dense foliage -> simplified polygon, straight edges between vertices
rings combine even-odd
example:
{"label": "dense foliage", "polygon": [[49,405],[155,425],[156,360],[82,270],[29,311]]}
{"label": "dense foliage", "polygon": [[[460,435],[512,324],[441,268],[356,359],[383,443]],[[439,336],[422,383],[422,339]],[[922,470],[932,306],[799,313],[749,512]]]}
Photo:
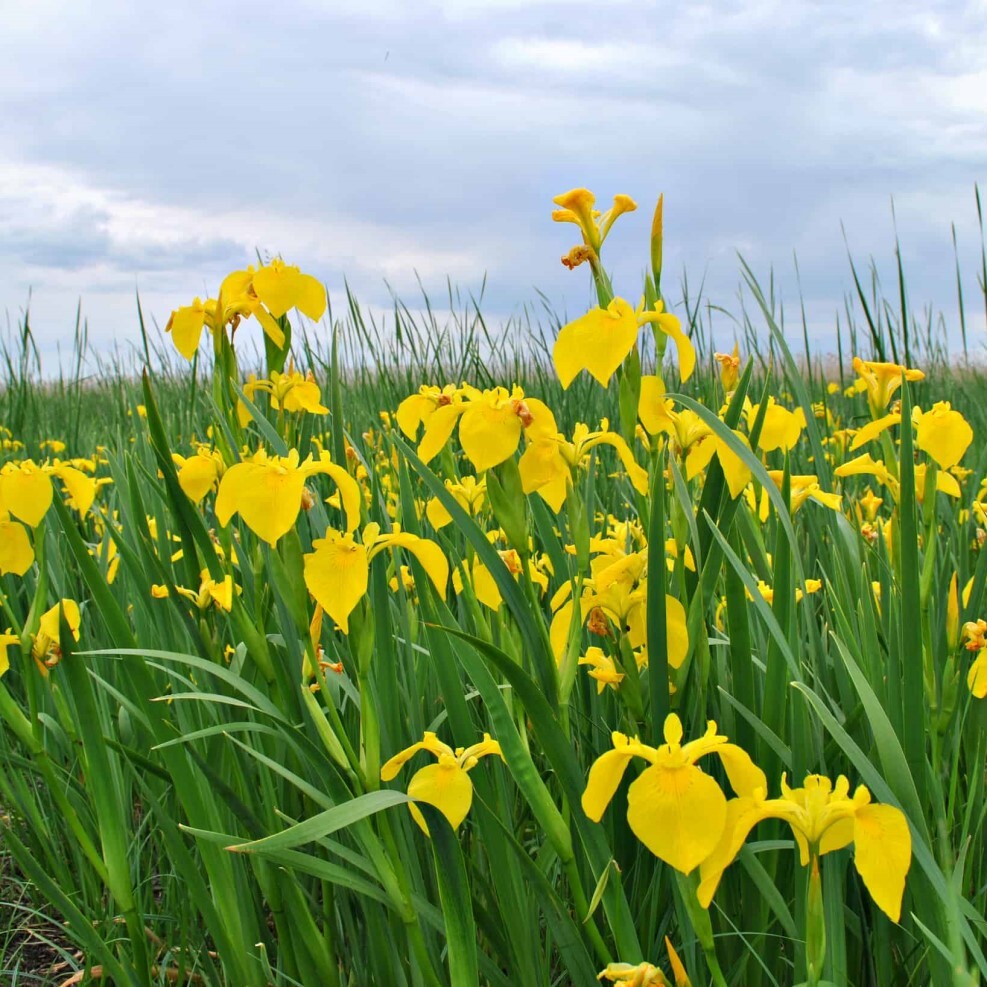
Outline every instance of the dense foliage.
{"label": "dense foliage", "polygon": [[[645,285],[615,293],[600,256],[616,219],[637,206],[623,195],[601,216],[586,189],[557,197],[555,219],[580,231],[563,263],[589,271],[598,305],[546,333],[521,320],[492,335],[472,302],[448,326],[399,306],[386,333],[353,302],[325,337],[290,312],[321,320],[328,302],[319,281],[278,260],[229,275],[214,298],[177,309],[166,328],[188,371],[144,339],[142,380],[113,365],[96,378],[35,379],[26,323],[0,398],[4,463],[0,469],[0,645],[0,846],[35,909],[66,927],[65,984],[342,985],[526,984],[723,985],[976,985],[985,975],[987,733],[987,431],[979,373],[947,366],[931,335],[858,286],[865,331],[850,326],[831,365],[793,357],[780,310],[747,271],[747,288],[764,324],[761,341],[745,314],[732,353],[712,353],[696,298],[674,307],[662,293],[662,203],[655,212]],[[6,982],[33,983],[12,947],[0,961]],[[264,364],[249,374],[244,339],[259,326]]]}

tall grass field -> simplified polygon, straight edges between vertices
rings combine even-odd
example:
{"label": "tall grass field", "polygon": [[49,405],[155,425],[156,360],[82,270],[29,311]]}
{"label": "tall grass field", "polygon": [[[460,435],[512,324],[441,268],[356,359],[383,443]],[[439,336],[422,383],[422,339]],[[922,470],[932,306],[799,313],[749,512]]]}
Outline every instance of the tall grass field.
{"label": "tall grass field", "polygon": [[853,263],[850,295],[827,344],[811,348],[803,309],[780,306],[772,286],[741,265],[745,288],[724,353],[716,351],[708,317],[720,300],[692,296],[664,276],[661,199],[642,256],[643,283],[612,283],[605,248],[635,203],[621,194],[602,212],[585,188],[555,198],[562,261],[592,286],[595,305],[571,321],[522,317],[495,329],[478,301],[451,295],[377,319],[281,257],[229,274],[210,299],[188,299],[159,334],[135,314],[136,356],[93,359],[77,326],[71,366],[54,373],[39,361],[29,317],[6,340],[0,398],[0,984],[135,987],[563,987],[569,985],[764,987],[972,987],[987,980],[987,383],[980,368],[987,264],[973,257],[981,295],[958,299],[959,326],[911,310],[904,270],[887,286]]}

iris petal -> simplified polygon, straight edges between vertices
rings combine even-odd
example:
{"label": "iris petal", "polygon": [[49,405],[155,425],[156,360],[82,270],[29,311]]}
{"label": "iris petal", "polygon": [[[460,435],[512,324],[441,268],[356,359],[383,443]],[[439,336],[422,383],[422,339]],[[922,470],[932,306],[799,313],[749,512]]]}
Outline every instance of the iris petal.
{"label": "iris petal", "polygon": [[[473,798],[473,786],[466,772],[456,763],[450,759],[423,767],[412,777],[407,790],[410,797],[429,803],[439,809],[449,822],[453,829],[457,829],[468,813]],[[420,811],[412,804],[410,810],[420,828],[428,835],[428,828]]]}
{"label": "iris petal", "polygon": [[509,458],[518,447],[522,430],[521,420],[510,403],[496,405],[481,400],[471,403],[462,417],[459,430],[459,438],[464,452],[479,473],[499,464]]}
{"label": "iris petal", "polygon": [[905,816],[899,809],[888,805],[866,805],[857,810],[855,816],[854,839],[855,848],[854,863],[874,901],[895,922],[899,921],[906,876],[911,860],[911,835]]}
{"label": "iris petal", "polygon": [[12,573],[18,576],[23,576],[34,562],[34,552],[29,540],[25,529],[21,524],[11,521],[0,522],[0,574]]}
{"label": "iris petal", "polygon": [[596,308],[561,329],[554,345],[553,358],[563,388],[568,388],[579,372],[585,369],[606,388],[612,376],[630,353],[637,341],[639,326],[634,310],[625,300],[613,299],[607,309]]}
{"label": "iris petal", "polygon": [[253,532],[272,546],[293,527],[300,510],[305,476],[296,469],[281,468],[273,464],[244,462],[230,467],[223,476],[217,497],[216,510],[218,520],[225,526],[234,513],[239,513],[245,523]]}
{"label": "iris petal", "polygon": [[313,541],[315,551],[304,556],[304,579],[309,592],[339,626],[343,633],[348,633],[348,619],[353,610],[367,591],[369,578],[369,567],[366,549],[347,536],[342,536],[329,529],[326,538]]}
{"label": "iris petal", "polygon": [[628,794],[628,821],[633,832],[657,857],[683,873],[689,874],[714,850],[722,835],[727,818],[727,800],[715,780],[693,765],[677,766],[654,765],[646,769],[630,787]]}
{"label": "iris petal", "polygon": [[[590,819],[598,822],[612,799],[634,754],[624,747],[607,751],[596,760],[591,768],[581,802],[583,810]],[[615,740],[623,735],[614,734]]]}
{"label": "iris petal", "polygon": [[0,500],[8,512],[33,528],[39,525],[51,504],[53,497],[53,489],[49,475],[32,464],[23,464],[18,468],[5,473],[0,478]]}

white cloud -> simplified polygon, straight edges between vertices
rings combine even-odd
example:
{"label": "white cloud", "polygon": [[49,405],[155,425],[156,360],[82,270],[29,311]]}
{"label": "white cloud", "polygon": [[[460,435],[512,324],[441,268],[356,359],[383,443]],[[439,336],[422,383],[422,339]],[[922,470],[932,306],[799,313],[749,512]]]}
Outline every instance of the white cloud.
{"label": "white cloud", "polygon": [[601,71],[626,73],[631,68],[639,72],[641,64],[650,65],[649,58],[655,54],[649,46],[635,43],[595,42],[577,39],[533,38],[508,37],[495,42],[492,49],[495,59],[509,69],[527,68],[542,71],[556,71],[581,75],[592,75]]}

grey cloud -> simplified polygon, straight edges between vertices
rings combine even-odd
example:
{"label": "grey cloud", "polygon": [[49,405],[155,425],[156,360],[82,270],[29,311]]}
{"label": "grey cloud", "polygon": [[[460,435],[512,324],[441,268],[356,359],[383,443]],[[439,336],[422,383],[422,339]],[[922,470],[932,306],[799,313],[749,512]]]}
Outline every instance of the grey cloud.
{"label": "grey cloud", "polygon": [[[69,272],[108,267],[138,273],[197,269],[203,266],[225,266],[243,263],[243,247],[227,238],[188,237],[183,239],[158,242],[140,239],[117,239],[110,233],[111,215],[107,210],[88,205],[81,205],[57,215],[49,209],[32,209],[29,218],[0,224],[0,261],[7,265],[15,265],[42,271],[46,269]],[[27,204],[8,201],[3,203],[6,210]]]}
{"label": "grey cloud", "polygon": [[[952,290],[949,219],[971,231],[973,182],[984,177],[987,124],[973,97],[962,97],[964,75],[987,71],[984,19],[974,3],[839,3],[702,3],[671,5],[619,4],[340,4],[178,3],[151,8],[120,4],[99,20],[84,21],[66,4],[48,26],[17,31],[0,72],[0,110],[13,129],[22,160],[61,166],[89,183],[164,208],[189,208],[202,225],[184,236],[110,239],[81,214],[57,230],[22,222],[4,252],[16,263],[73,270],[95,257],[121,272],[171,275],[185,270],[192,290],[248,257],[250,245],[282,250],[284,227],[321,222],[324,232],[302,248],[333,286],[347,276],[359,291],[386,305],[385,273],[400,291],[415,291],[413,251],[478,260],[473,283],[490,272],[490,306],[505,313],[533,297],[535,284],[573,312],[588,299],[584,278],[561,270],[557,260],[573,236],[548,220],[551,195],[578,184],[596,189],[602,201],[618,190],[640,196],[641,212],[622,221],[608,247],[608,260],[631,292],[641,269],[653,196],[665,190],[670,277],[683,266],[729,300],[739,279],[734,247],[760,269],[788,269],[793,248],[802,260],[803,285],[820,304],[837,306],[848,284],[840,220],[857,252],[891,254],[889,200],[929,195],[961,213],[899,209],[903,239],[916,257],[915,291],[945,298]],[[353,221],[372,225],[379,235],[343,242]],[[384,257],[387,229],[409,246]],[[235,235],[222,227],[223,216],[242,216]]]}

